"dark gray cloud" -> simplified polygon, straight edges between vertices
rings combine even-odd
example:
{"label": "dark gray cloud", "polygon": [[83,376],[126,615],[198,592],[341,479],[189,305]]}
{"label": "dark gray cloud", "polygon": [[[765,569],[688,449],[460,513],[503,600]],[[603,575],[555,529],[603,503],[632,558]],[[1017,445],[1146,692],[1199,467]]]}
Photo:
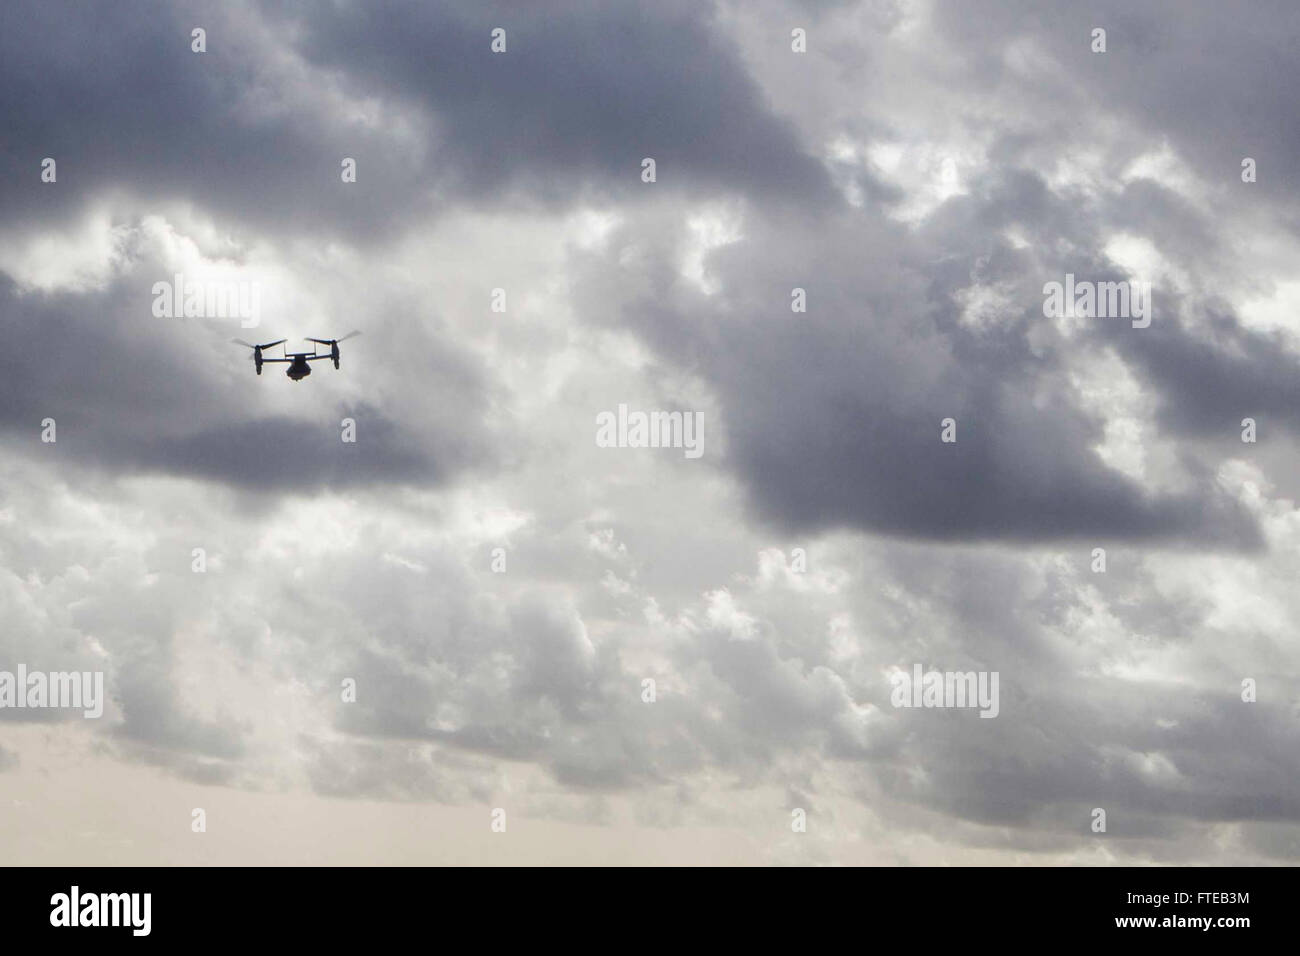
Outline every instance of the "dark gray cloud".
{"label": "dark gray cloud", "polygon": [[[752,235],[711,255],[708,268],[723,289],[710,297],[678,281],[670,241],[650,249],[655,262],[646,282],[619,263],[628,248],[643,246],[641,229],[629,226],[603,253],[583,262],[582,303],[593,320],[633,327],[671,363],[691,363],[717,388],[723,404],[732,467],[750,489],[760,514],[786,529],[818,530],[844,526],[936,539],[1061,539],[1082,537],[1198,540],[1230,548],[1259,546],[1253,520],[1202,475],[1197,492],[1156,494],[1106,466],[1091,448],[1102,440],[1102,424],[1082,410],[1067,377],[1069,348],[1042,316],[1042,266],[981,231],[967,233],[964,249],[947,254],[860,213],[812,219],[751,220]],[[975,270],[985,271],[978,281],[1014,283],[1012,303],[991,327],[973,327],[959,320],[958,293],[976,284]],[[789,300],[794,286],[808,290],[808,314],[792,314]],[[957,443],[940,442],[941,420],[957,420]],[[1259,382],[1245,375],[1241,391],[1259,390]],[[1128,330],[1135,339],[1152,330]]]}
{"label": "dark gray cloud", "polygon": [[[418,104],[434,121],[429,167],[442,190],[482,197],[513,186],[530,201],[570,202],[593,189],[607,198],[646,194],[639,167],[644,156],[657,159],[659,182],[669,189],[696,193],[739,192],[775,200],[829,201],[829,181],[821,166],[798,141],[791,126],[771,115],[725,34],[710,28],[710,5],[675,1],[647,6],[597,5],[568,0],[549,4],[491,2],[462,8],[401,1],[306,10],[293,4],[272,4],[303,33],[297,49],[319,68],[340,71],[369,94]],[[508,52],[494,56],[489,47],[491,30],[506,29]]]}
{"label": "dark gray cloud", "polygon": [[[223,4],[127,2],[107,13],[77,3],[11,4],[0,15],[0,104],[8,131],[0,156],[0,197],[9,219],[41,224],[71,214],[104,192],[128,193],[153,206],[175,201],[194,203],[226,218],[235,228],[293,233],[325,228],[364,239],[417,212],[427,197],[420,166],[403,143],[372,125],[339,115],[342,103],[292,64],[285,36],[271,33],[247,9]],[[340,162],[345,156],[359,159],[363,173],[355,184],[342,185]],[[57,184],[40,182],[41,161],[49,156],[58,162]],[[207,53],[191,52],[191,29],[207,29]]]}
{"label": "dark gray cloud", "polygon": [[[1206,0],[1192,3],[1168,0],[1138,5],[1112,0],[1082,6],[1064,0],[969,4],[961,0],[940,0],[930,21],[961,55],[966,79],[994,93],[998,81],[1008,78],[1004,52],[1012,42],[1031,36],[1063,66],[1061,76],[1037,78],[1074,89],[1077,99],[1058,103],[1058,115],[1036,118],[1048,129],[1059,123],[1068,140],[1051,142],[1051,149],[1084,145],[1094,125],[1078,119],[1091,115],[1119,117],[1144,135],[1130,146],[1140,151],[1167,138],[1186,162],[1211,181],[1239,187],[1245,209],[1278,202],[1294,210],[1298,171],[1291,159],[1298,147],[1295,125],[1275,120],[1286,113],[1300,74],[1293,47],[1300,30],[1300,9],[1285,0],[1266,0],[1243,9]],[[1253,156],[1267,173],[1249,188],[1240,182],[1241,159]],[[1107,53],[1094,55],[1090,48],[1091,31],[1098,26],[1107,29]]]}
{"label": "dark gray cloud", "polygon": [[[676,3],[647,7],[501,3],[464,8],[409,2],[327,6],[278,3],[241,7],[193,2],[159,6],[132,1],[101,17],[74,3],[10,5],[0,16],[0,106],[9,130],[0,159],[0,197],[9,218],[34,223],[69,214],[103,192],[127,193],[155,205],[177,200],[197,204],[242,230],[296,235],[322,229],[369,242],[466,201],[571,204],[583,199],[644,196],[640,160],[652,155],[659,163],[660,190],[732,191],[788,200],[829,201],[829,182],[820,164],[801,147],[791,127],[771,114],[726,37],[710,29],[708,5]],[[508,29],[508,53],[492,55],[489,32],[498,25]],[[58,162],[57,184],[39,181],[45,156]],[[192,53],[190,31],[207,29],[207,53]],[[341,183],[342,158],[358,161],[357,182]]]}
{"label": "dark gray cloud", "polygon": [[1233,315],[1213,314],[1200,330],[1192,331],[1172,322],[1155,324],[1145,336],[1112,336],[1112,340],[1135,364],[1161,397],[1160,422],[1171,434],[1190,437],[1211,438],[1239,444],[1243,418],[1248,417],[1267,423],[1270,429],[1280,426],[1292,437],[1300,434],[1300,363],[1283,333],[1247,330]]}

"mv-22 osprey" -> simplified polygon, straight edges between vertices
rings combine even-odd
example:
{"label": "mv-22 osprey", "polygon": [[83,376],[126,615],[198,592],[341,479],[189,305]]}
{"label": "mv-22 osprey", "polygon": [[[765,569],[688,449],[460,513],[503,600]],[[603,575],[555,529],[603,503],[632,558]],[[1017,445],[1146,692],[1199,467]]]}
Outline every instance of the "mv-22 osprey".
{"label": "mv-22 osprey", "polygon": [[256,373],[261,375],[263,363],[288,363],[287,376],[296,382],[311,374],[310,361],[331,358],[337,370],[340,366],[340,358],[339,343],[360,334],[358,330],[338,339],[324,340],[309,337],[305,340],[318,344],[330,346],[330,351],[326,353],[309,352],[291,353],[285,352],[285,357],[268,358],[263,356],[263,351],[278,345],[282,345],[287,339],[259,345],[254,345],[239,339],[231,341],[252,349]]}

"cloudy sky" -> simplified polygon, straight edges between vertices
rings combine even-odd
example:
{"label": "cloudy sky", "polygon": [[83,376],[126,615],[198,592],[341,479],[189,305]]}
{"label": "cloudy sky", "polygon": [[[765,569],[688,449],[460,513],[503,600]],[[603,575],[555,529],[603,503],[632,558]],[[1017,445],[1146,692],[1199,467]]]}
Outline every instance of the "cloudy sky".
{"label": "cloudy sky", "polygon": [[[1279,864],[1300,860],[1300,510],[1300,145],[1294,121],[1300,10],[1292,1],[1001,0],[428,2],[32,3],[0,6],[0,670],[103,671],[108,699],[99,721],[68,710],[0,709],[0,860],[19,863]],[[890,675],[922,668],[1000,674],[1000,713],[893,707]],[[1045,316],[1043,286],[1065,278],[1152,283],[1152,322]],[[596,416],[620,406],[698,415],[704,451],[598,446]],[[153,288],[176,277],[258,289],[257,327],[226,316],[159,317]],[[341,370],[323,361],[297,383],[230,342],[342,336]]]}

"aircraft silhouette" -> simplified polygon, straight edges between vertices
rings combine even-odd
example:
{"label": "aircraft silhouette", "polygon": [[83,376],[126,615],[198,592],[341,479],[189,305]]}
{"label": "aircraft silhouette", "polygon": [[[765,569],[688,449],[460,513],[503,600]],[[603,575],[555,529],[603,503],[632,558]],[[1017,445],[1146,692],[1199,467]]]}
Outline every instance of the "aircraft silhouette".
{"label": "aircraft silhouette", "polygon": [[260,345],[255,345],[236,338],[231,341],[252,349],[256,373],[261,376],[263,363],[288,363],[287,376],[295,381],[299,381],[312,373],[308,362],[318,359],[331,358],[337,370],[340,366],[339,343],[360,334],[360,331],[354,331],[338,339],[324,340],[308,337],[306,341],[330,346],[330,352],[318,354],[315,350],[311,352],[291,353],[285,352],[285,358],[265,358],[262,351],[287,342],[287,338]]}

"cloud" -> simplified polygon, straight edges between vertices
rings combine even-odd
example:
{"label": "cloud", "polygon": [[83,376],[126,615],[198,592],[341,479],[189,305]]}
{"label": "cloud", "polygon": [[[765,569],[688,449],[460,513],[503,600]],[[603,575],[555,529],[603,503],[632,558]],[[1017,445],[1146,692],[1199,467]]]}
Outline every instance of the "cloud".
{"label": "cloud", "polygon": [[[727,464],[748,487],[761,517],[786,530],[816,531],[846,526],[912,537],[960,540],[1106,538],[1201,541],[1226,547],[1259,547],[1259,535],[1248,513],[1223,493],[1209,475],[1198,475],[1190,492],[1167,493],[1145,488],[1108,466],[1093,449],[1102,440],[1102,424],[1083,409],[1068,376],[1076,344],[1059,335],[1042,316],[1041,277],[1033,260],[975,233],[962,250],[935,262],[932,249],[892,226],[848,214],[769,223],[759,214],[747,220],[748,235],[709,256],[709,273],[721,289],[709,296],[678,282],[672,267],[677,236],[667,227],[648,243],[643,228],[628,227],[580,263],[582,303],[593,321],[632,328],[669,363],[693,363],[719,396],[729,450]],[[962,320],[960,291],[992,280],[1011,284],[1018,305],[990,328]],[[789,309],[792,288],[807,290],[808,314]],[[941,422],[956,421],[956,443],[940,442]]]}
{"label": "cloud", "polygon": [[[707,859],[710,833],[743,833],[749,860],[792,862],[1256,863],[1295,857],[1296,537],[1296,342],[1286,303],[1298,243],[1288,115],[1290,6],[894,2],[585,4],[251,3],[117,4],[109,17],[62,3],[0,11],[0,200],[8,214],[0,233],[0,665],[104,671],[109,699],[102,721],[8,710],[0,769],[26,799],[10,819],[17,832],[49,832],[55,764],[104,767],[111,794],[241,799],[252,791],[284,793],[294,821],[366,821],[369,802],[506,808],[533,820],[576,822],[615,860],[630,820],[665,859]],[[595,446],[593,416],[618,404],[702,414],[705,457]],[[1069,273],[1092,280],[1151,279],[1153,324],[1046,318],[1042,286]],[[999,715],[892,707],[889,674],[913,667],[1000,673]],[[259,283],[261,322],[154,316],[152,287],[177,275]],[[337,372],[325,362],[297,384],[272,365],[258,378],[231,339],[330,337],[356,329]],[[373,860],[400,859],[430,834],[397,828]],[[116,820],[114,834],[153,855],[157,834]],[[810,833],[781,837],[796,805],[810,813]],[[790,51],[792,26],[809,29],[809,52]],[[1106,55],[1087,49],[1097,24],[1109,30]],[[1240,182],[1245,155],[1259,160],[1259,183]],[[1088,830],[1092,808],[1108,810],[1108,834]],[[1259,443],[1239,440],[1246,416],[1259,419]],[[39,181],[43,157],[58,159],[58,182]],[[640,182],[642,157],[657,159],[658,182]],[[206,28],[208,53],[189,51],[193,27]],[[358,160],[357,183],[340,181],[342,158]],[[340,441],[341,419],[356,420],[357,443]],[[490,51],[494,27],[507,30],[508,52]]]}
{"label": "cloud", "polygon": [[[245,331],[237,319],[158,318],[152,313],[154,284],[173,281],[176,269],[152,244],[139,220],[125,228],[122,260],[102,288],[23,291],[14,281],[0,276],[0,321],[11,337],[32,342],[36,351],[7,349],[0,358],[0,421],[12,449],[118,473],[156,472],[217,482],[254,494],[378,483],[439,484],[473,468],[490,466],[494,457],[483,420],[489,398],[484,381],[472,358],[420,330],[403,334],[410,351],[395,357],[383,351],[384,339],[399,329],[388,310],[393,292],[381,291],[349,311],[349,320],[364,326],[376,341],[356,340],[344,345],[343,367],[382,376],[385,369],[419,366],[424,395],[437,400],[415,413],[399,389],[329,391],[328,375],[338,375],[328,362],[315,362],[310,394],[284,379],[282,365],[269,365],[255,378],[246,351],[228,343],[231,335],[293,334],[282,316],[271,317],[272,326]],[[340,334],[296,319],[299,334]],[[44,420],[54,419],[56,443],[40,443]],[[342,442],[342,420],[354,421],[356,443]],[[302,351],[304,346],[292,339],[284,348]]]}

